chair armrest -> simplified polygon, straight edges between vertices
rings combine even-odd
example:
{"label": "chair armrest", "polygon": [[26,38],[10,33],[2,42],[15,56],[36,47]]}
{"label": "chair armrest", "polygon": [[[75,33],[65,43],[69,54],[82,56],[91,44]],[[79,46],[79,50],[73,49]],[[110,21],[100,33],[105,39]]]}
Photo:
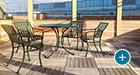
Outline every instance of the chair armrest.
{"label": "chair armrest", "polygon": [[90,30],[96,30],[98,28],[93,28],[95,29],[83,29],[83,31]]}
{"label": "chair armrest", "polygon": [[87,37],[87,34],[91,32],[95,32],[93,33],[97,32],[101,32],[102,31],[90,30],[85,32],[85,36]]}
{"label": "chair armrest", "polygon": [[42,36],[44,36],[44,29],[34,28],[32,29],[35,30],[43,32],[42,33],[41,37]]}
{"label": "chair armrest", "polygon": [[44,32],[44,29],[34,28],[32,29],[35,30],[36,30]]}

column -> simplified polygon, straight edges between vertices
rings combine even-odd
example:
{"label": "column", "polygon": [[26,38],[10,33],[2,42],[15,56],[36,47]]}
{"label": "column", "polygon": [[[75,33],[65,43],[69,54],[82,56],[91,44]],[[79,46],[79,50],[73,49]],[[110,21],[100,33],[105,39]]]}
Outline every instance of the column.
{"label": "column", "polygon": [[33,0],[28,0],[28,20],[31,24],[33,27]]}
{"label": "column", "polygon": [[72,21],[76,21],[77,19],[77,0],[72,0]]}
{"label": "column", "polygon": [[117,23],[116,21],[117,27],[116,25],[117,29],[116,27],[117,31],[116,30],[117,34],[116,33],[117,36],[121,35],[121,30],[122,18],[122,0],[117,0],[117,15],[116,13],[117,17]]}

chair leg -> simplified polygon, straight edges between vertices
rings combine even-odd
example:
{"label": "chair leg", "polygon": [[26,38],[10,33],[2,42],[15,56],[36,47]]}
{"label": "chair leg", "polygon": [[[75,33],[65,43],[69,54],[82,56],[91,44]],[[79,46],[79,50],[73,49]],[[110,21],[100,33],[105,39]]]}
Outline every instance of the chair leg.
{"label": "chair leg", "polygon": [[82,50],[81,51],[85,50],[84,49],[84,42],[85,41],[81,40],[82,46]]}
{"label": "chair leg", "polygon": [[77,45],[76,49],[78,50],[78,43],[79,45],[78,35],[76,39],[77,39]]}
{"label": "chair leg", "polygon": [[40,66],[42,67],[41,55],[41,51],[44,49],[42,47],[39,51],[39,58]]}
{"label": "chair leg", "polygon": [[18,44],[16,52],[17,53],[19,49],[20,45],[21,44]]}
{"label": "chair leg", "polygon": [[99,41],[99,47],[104,57],[104,55],[105,55],[103,51],[102,52],[101,41]]}
{"label": "chair leg", "polygon": [[[42,37],[41,43],[43,44],[42,47],[42,52],[43,50],[44,44],[43,43],[43,39]],[[43,33],[43,35],[44,35],[44,34]]]}
{"label": "chair leg", "polygon": [[27,46],[27,52],[28,60],[30,61],[29,49],[29,46]]}
{"label": "chair leg", "polygon": [[43,52],[44,43],[42,46],[42,50]]}
{"label": "chair leg", "polygon": [[10,64],[14,54],[14,44],[12,42],[12,53],[10,58],[7,64],[7,66]]}
{"label": "chair leg", "polygon": [[71,46],[70,43],[69,38],[67,38],[68,45]]}
{"label": "chair leg", "polygon": [[33,47],[30,47],[30,51],[32,48]]}
{"label": "chair leg", "polygon": [[96,48],[97,52],[99,51],[95,43],[95,39],[93,39],[93,43],[95,48]]}
{"label": "chair leg", "polygon": [[86,44],[87,42],[87,48],[86,52],[85,57],[87,57],[89,45],[87,41]]}
{"label": "chair leg", "polygon": [[25,59],[25,55],[26,51],[25,52],[25,47],[23,45],[23,56],[22,61],[18,70],[17,73],[18,74],[23,64]]}

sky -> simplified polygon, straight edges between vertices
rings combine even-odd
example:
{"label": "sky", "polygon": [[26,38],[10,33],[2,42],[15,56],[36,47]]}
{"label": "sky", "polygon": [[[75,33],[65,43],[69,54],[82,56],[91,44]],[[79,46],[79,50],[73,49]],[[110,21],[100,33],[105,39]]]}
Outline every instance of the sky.
{"label": "sky", "polygon": [[73,0],[34,0],[34,3],[47,3],[60,2],[71,1]]}

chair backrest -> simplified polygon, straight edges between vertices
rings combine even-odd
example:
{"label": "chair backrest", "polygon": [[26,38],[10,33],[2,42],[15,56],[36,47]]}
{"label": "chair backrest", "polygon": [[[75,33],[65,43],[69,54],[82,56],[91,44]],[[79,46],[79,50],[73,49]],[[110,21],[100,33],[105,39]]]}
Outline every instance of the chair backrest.
{"label": "chair backrest", "polygon": [[28,31],[31,33],[33,33],[33,29],[30,23],[31,22],[14,22],[14,24],[17,30],[21,30]]}
{"label": "chair backrest", "polygon": [[9,25],[1,25],[2,27],[8,35],[11,41],[16,43],[20,42],[20,39],[16,31],[13,26]]}
{"label": "chair backrest", "polygon": [[101,37],[104,31],[107,27],[109,23],[104,22],[100,22],[100,23],[96,29],[96,31],[94,37],[97,38]]}
{"label": "chair backrest", "polygon": [[78,28],[72,28],[73,35],[78,33],[82,33],[84,25],[84,21],[80,20],[76,21],[72,21],[72,23],[71,21],[72,25],[78,25]]}
{"label": "chair backrest", "polygon": [[20,35],[27,36],[30,34],[33,34],[33,32],[34,34],[33,29],[30,23],[30,22],[14,22],[14,25],[18,31],[19,32],[22,34]]}

